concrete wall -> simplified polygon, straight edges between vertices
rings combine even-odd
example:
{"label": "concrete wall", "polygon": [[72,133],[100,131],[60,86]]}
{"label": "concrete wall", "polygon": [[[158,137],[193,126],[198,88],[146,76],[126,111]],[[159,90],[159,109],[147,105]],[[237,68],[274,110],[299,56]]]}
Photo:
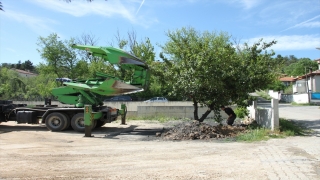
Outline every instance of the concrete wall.
{"label": "concrete wall", "polygon": [[320,76],[319,75],[317,76],[312,77],[312,82],[313,80],[312,85],[312,89],[313,87],[312,92],[320,92]]}
{"label": "concrete wall", "polygon": [[[181,102],[177,101],[175,102],[167,102],[163,103],[157,102],[124,102],[127,106],[128,113],[127,115],[128,117],[133,116],[143,117],[148,116],[160,116],[181,118],[185,118],[194,119],[194,108],[191,101],[185,101]],[[278,100],[272,98],[271,104],[271,108],[263,109],[258,109],[255,101],[251,107],[248,107],[251,117],[257,121],[258,123],[264,127],[273,129],[278,128],[279,124]],[[12,103],[18,104],[39,105],[43,105],[45,102],[33,101],[15,101]],[[105,105],[120,109],[122,102],[109,102],[104,104]],[[207,109],[206,107],[198,107],[198,114],[199,118],[204,114]],[[52,101],[51,104],[53,105],[57,105],[60,107],[66,106],[56,101]],[[226,113],[222,111],[219,111],[223,119],[227,119]],[[214,115],[212,111],[206,118],[213,118]],[[232,110],[236,108],[236,106],[231,106]]]}
{"label": "concrete wall", "polygon": [[293,100],[292,98],[293,102],[300,103],[308,103],[308,94],[306,93],[304,94],[297,94],[293,95]]}
{"label": "concrete wall", "polygon": [[[170,117],[187,118],[194,119],[193,111],[194,112],[193,102],[189,101],[171,101],[167,102],[105,102],[104,105],[120,109],[122,103],[126,104],[127,108],[127,117],[134,116],[152,116],[156,115]],[[17,104],[40,105],[44,105],[44,102],[40,101],[14,101],[13,103]],[[206,107],[198,107],[198,113],[199,119],[207,109]],[[51,104],[54,105],[58,105],[59,107],[68,106],[57,101],[52,101]],[[226,112],[221,111],[222,118],[227,118]],[[215,115],[211,112],[207,118],[211,118]],[[236,108],[235,106],[231,106],[232,110]]]}
{"label": "concrete wall", "polygon": [[271,102],[271,108],[259,108],[257,107],[257,103],[255,100],[252,105],[247,108],[249,111],[249,117],[250,117],[255,120],[256,120],[257,123],[263,127],[268,128],[272,130],[275,130],[279,128],[279,115],[278,100],[276,99],[272,99]]}
{"label": "concrete wall", "polygon": [[[192,106],[138,106],[137,116],[155,116],[153,115],[162,116],[179,118],[183,118],[194,119],[194,107]],[[199,118],[206,112],[208,108],[202,107],[200,108],[198,108],[198,116]],[[227,119],[228,116],[227,115],[224,111],[220,111],[220,115],[221,115],[223,119]],[[206,117],[209,119],[214,117],[214,113],[212,112]],[[237,107],[233,106],[230,108],[234,109]]]}
{"label": "concrete wall", "polygon": [[281,93],[280,93],[277,91],[269,90],[268,93],[272,98],[276,99],[280,99],[281,97]]}
{"label": "concrete wall", "polygon": [[271,128],[271,124],[272,112],[271,108],[266,108],[262,109],[257,109],[256,112],[256,116],[255,121],[256,119],[257,123],[263,127],[264,127],[268,128],[267,127]]}

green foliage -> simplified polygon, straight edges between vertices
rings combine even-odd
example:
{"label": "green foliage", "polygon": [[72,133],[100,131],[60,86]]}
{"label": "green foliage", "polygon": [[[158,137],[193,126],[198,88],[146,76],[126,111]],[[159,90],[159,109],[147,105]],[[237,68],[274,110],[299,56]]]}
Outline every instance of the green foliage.
{"label": "green foliage", "polygon": [[273,83],[268,86],[268,89],[270,90],[279,91],[287,89],[286,88],[286,86],[279,80],[275,80]]}
{"label": "green foliage", "polygon": [[262,128],[258,128],[260,129],[251,129],[244,133],[239,134],[236,138],[236,140],[241,141],[251,142],[258,141],[267,140],[269,139],[268,135],[270,131],[270,130]]}
{"label": "green foliage", "polygon": [[249,115],[249,110],[245,107],[238,107],[234,110],[236,111],[234,111],[238,118],[243,118]]}
{"label": "green foliage", "polygon": [[56,33],[52,33],[54,34],[51,34],[47,37],[40,37],[37,44],[40,48],[39,47],[38,51],[43,60],[44,59],[46,63],[44,64],[40,64],[39,71],[44,74],[52,73],[53,72],[58,77],[67,77],[72,79],[75,78],[75,73],[76,69],[75,68],[77,64],[78,60],[76,56],[75,50],[70,46],[75,43],[73,39],[63,41],[59,39],[58,35]]}
{"label": "green foliage", "polygon": [[283,118],[279,118],[279,124],[280,128],[279,128],[281,132],[283,132],[286,136],[303,135],[305,134],[306,129],[305,129],[300,126],[299,126],[292,121],[287,120]]}
{"label": "green foliage", "polygon": [[289,86],[284,89],[284,94],[293,94],[293,89],[292,85]]}
{"label": "green foliage", "polygon": [[293,63],[288,66],[284,68],[285,73],[290,76],[299,76],[303,75],[310,72],[308,68],[310,67],[314,70],[316,70],[318,67],[317,63],[308,58],[302,58],[297,61],[298,62]]}
{"label": "green foliage", "polygon": [[[168,86],[167,81],[164,80],[163,76],[163,72],[165,69],[165,64],[160,62],[155,61],[155,56],[154,47],[151,42],[149,38],[145,38],[145,39],[140,41],[140,42],[136,40],[136,35],[134,31],[132,32],[128,32],[128,38],[121,38],[119,34],[117,36],[117,43],[119,48],[124,49],[135,56],[144,61],[148,64],[151,75],[149,82],[149,88],[143,91],[136,94],[138,98],[147,99],[156,96],[164,96],[170,99],[168,96],[168,91],[170,90],[170,86]],[[131,76],[130,72],[121,72],[122,79],[129,80],[130,76]]]}
{"label": "green foliage", "polygon": [[[244,100],[248,99],[248,93],[253,92],[257,89],[265,89],[269,84],[273,82],[276,76],[273,72],[277,67],[277,63],[271,58],[274,54],[273,52],[269,53],[266,49],[272,46],[276,42],[265,43],[261,40],[251,46],[245,44],[241,47],[236,47],[231,41],[231,36],[223,32],[219,33],[213,32],[199,32],[192,28],[182,28],[174,31],[167,31],[168,40],[164,46],[162,46],[163,52],[161,57],[167,65],[167,71],[164,73],[166,82],[173,88],[171,94],[178,96],[178,95],[191,98],[193,102],[203,104],[219,114],[220,105],[228,105],[231,99],[233,103],[240,105],[244,104]],[[195,119],[199,119],[197,114],[195,112]]]}
{"label": "green foliage", "polygon": [[257,94],[261,97],[267,100],[271,100],[272,98],[269,94],[264,91],[256,91]]}
{"label": "green foliage", "polygon": [[27,91],[25,81],[24,83],[24,78],[23,78],[16,73],[15,71],[8,69],[4,67],[1,67],[0,70],[0,95],[1,99],[9,99],[20,98],[24,98],[25,92]]}
{"label": "green foliage", "polygon": [[32,62],[29,60],[24,61],[26,62],[21,63],[20,59],[17,64],[6,63],[2,63],[1,66],[1,67],[5,67],[9,69],[13,68],[27,71],[33,72],[35,71],[35,67],[34,67]]}
{"label": "green foliage", "polygon": [[287,120],[283,118],[279,118],[279,130],[272,131],[269,129],[262,128],[260,127],[250,128],[247,132],[239,134],[236,138],[239,141],[244,141],[251,142],[258,141],[267,140],[271,138],[283,138],[289,136],[303,135],[307,133],[307,129],[303,128],[292,121]]}

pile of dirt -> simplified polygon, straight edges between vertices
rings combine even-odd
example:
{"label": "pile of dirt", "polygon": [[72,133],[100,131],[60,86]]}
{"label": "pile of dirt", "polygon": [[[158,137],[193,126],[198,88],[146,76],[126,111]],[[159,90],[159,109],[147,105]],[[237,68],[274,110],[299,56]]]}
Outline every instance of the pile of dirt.
{"label": "pile of dirt", "polygon": [[204,123],[197,121],[193,121],[191,122],[186,122],[178,124],[172,128],[166,129],[161,133],[157,133],[156,136],[160,137],[165,140],[190,140],[199,139],[206,140],[214,138],[216,139],[221,138],[225,138],[232,137],[236,136],[239,132],[244,132],[246,129],[246,127],[238,126],[229,126],[217,125],[215,126]]}

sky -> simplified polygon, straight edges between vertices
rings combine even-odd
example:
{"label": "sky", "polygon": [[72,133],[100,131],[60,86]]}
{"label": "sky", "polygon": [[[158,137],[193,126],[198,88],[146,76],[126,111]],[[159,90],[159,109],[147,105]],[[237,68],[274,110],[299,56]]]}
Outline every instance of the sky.
{"label": "sky", "polygon": [[108,46],[116,44],[116,38],[117,34],[126,39],[128,32],[135,32],[138,42],[148,38],[155,47],[157,60],[161,51],[159,44],[163,45],[168,39],[165,33],[185,27],[191,27],[200,32],[208,31],[213,32],[227,32],[236,41],[242,43],[253,43],[262,38],[266,43],[276,39],[277,44],[271,47],[277,55],[286,56],[293,55],[298,58],[320,59],[320,0],[95,0],[91,3],[85,0],[72,0],[71,4],[63,0],[1,0],[4,11],[0,11],[0,63],[17,63],[29,60],[35,65],[45,62],[40,56],[37,43],[40,37],[47,37],[53,33],[57,33],[61,40],[68,40],[72,38],[78,38],[85,34],[90,35],[97,40],[97,46]]}

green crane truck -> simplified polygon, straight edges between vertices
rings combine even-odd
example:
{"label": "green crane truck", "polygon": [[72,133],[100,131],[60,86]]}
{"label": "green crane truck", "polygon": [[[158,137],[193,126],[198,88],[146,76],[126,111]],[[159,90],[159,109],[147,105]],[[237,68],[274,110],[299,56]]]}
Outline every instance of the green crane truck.
{"label": "green crane truck", "polygon": [[84,50],[90,55],[102,58],[103,59],[111,64],[118,65],[120,69],[132,72],[131,80],[127,82],[122,81],[120,78],[111,76],[103,73],[97,73],[95,78],[90,78],[83,80],[74,80],[66,78],[59,78],[55,79],[62,82],[62,86],[57,88],[52,89],[51,93],[61,103],[70,105],[73,107],[60,107],[52,105],[50,101],[46,101],[45,105],[33,107],[31,108],[23,104],[14,104],[9,101],[0,101],[0,122],[15,121],[18,123],[23,123],[32,124],[45,123],[47,128],[51,131],[62,131],[71,127],[76,131],[81,132],[85,132],[85,124],[84,117],[87,109],[87,105],[90,105],[90,111],[92,123],[91,128],[99,127],[116,120],[119,115],[124,123],[125,119],[126,111],[126,106],[124,105],[119,109],[113,107],[105,106],[99,97],[100,96],[110,96],[133,93],[141,91],[148,87],[149,75],[148,67],[146,63],[134,56],[120,49],[109,47],[102,47],[79,45],[72,45],[73,48]]}

